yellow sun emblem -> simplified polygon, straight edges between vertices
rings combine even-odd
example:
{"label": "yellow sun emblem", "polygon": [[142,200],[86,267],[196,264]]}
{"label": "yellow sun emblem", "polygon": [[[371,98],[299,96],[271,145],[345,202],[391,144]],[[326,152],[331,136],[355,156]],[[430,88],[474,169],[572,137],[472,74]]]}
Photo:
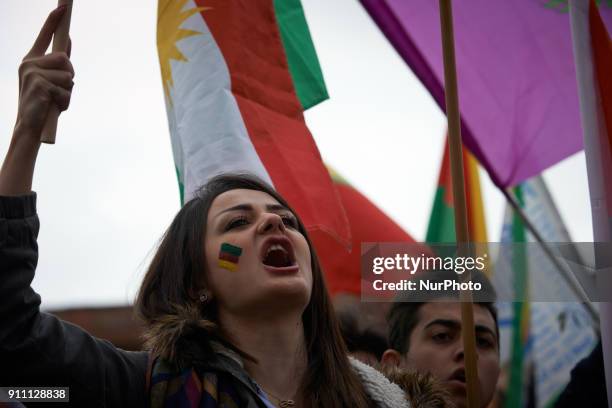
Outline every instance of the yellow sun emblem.
{"label": "yellow sun emblem", "polygon": [[176,46],[177,42],[188,37],[201,34],[202,33],[192,30],[182,29],[181,26],[190,16],[209,8],[203,7],[196,7],[189,9],[183,10],[184,6],[190,0],[159,0],[158,7],[157,42],[162,78],[165,94],[171,102],[169,90],[173,83],[172,73],[170,60],[187,61],[187,59]]}

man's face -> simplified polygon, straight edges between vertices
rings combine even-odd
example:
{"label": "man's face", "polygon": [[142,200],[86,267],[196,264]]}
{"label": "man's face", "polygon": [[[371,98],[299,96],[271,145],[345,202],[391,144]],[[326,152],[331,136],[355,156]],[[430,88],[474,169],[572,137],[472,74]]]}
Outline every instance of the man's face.
{"label": "man's face", "polygon": [[[409,341],[409,350],[401,360],[401,365],[422,372],[429,372],[449,390],[455,403],[459,407],[466,407],[466,389],[464,351],[461,329],[461,304],[457,302],[433,302],[422,305],[418,312],[418,322],[411,334]],[[485,307],[475,304],[473,309],[476,334],[477,361],[481,406],[486,406],[492,399],[500,371],[498,343],[495,327],[495,323],[491,314]]]}

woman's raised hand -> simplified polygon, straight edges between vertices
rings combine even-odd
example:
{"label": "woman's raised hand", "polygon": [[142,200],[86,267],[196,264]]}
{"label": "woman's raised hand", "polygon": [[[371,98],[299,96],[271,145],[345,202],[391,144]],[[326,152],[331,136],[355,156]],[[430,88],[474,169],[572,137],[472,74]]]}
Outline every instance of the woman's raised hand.
{"label": "woman's raised hand", "polygon": [[69,105],[73,84],[74,71],[69,58],[70,49],[66,52],[54,52],[45,55],[57,27],[63,15],[66,11],[66,7],[59,7],[49,14],[32,48],[23,60],[19,68],[19,102],[16,128],[20,129],[28,137],[33,137],[39,140],[51,104],[56,104],[60,111],[66,110]]}
{"label": "woman's raised hand", "polygon": [[31,189],[35,162],[40,146],[40,139],[50,106],[54,103],[61,112],[67,109],[70,101],[73,84],[74,70],[69,59],[70,51],[70,42],[67,52],[54,52],[45,55],[59,22],[66,11],[66,7],[59,7],[50,13],[41,30],[32,48],[23,60],[19,68],[19,97],[17,119],[10,145],[0,172],[0,195],[20,195],[29,193]]}

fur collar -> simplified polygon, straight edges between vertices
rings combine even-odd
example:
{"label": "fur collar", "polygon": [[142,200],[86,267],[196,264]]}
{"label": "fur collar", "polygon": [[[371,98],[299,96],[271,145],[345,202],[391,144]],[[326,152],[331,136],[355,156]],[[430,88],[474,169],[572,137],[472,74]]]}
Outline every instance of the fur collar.
{"label": "fur collar", "polygon": [[394,368],[374,368],[349,356],[353,368],[360,378],[369,397],[381,408],[433,408],[454,407],[449,395],[432,376]]}
{"label": "fur collar", "polygon": [[354,370],[360,378],[365,389],[370,398],[375,402],[377,407],[392,408],[412,408],[404,392],[397,384],[391,382],[379,371],[362,362],[351,357],[349,357],[350,362]]}

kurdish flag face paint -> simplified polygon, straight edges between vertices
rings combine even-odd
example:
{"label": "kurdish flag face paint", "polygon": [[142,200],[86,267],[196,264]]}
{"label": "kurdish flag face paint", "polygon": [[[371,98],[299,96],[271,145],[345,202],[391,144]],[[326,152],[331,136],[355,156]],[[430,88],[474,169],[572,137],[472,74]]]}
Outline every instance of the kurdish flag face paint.
{"label": "kurdish flag face paint", "polygon": [[238,266],[239,258],[242,252],[242,248],[232,245],[228,243],[222,243],[221,245],[218,262],[218,266],[233,272],[237,270]]}

